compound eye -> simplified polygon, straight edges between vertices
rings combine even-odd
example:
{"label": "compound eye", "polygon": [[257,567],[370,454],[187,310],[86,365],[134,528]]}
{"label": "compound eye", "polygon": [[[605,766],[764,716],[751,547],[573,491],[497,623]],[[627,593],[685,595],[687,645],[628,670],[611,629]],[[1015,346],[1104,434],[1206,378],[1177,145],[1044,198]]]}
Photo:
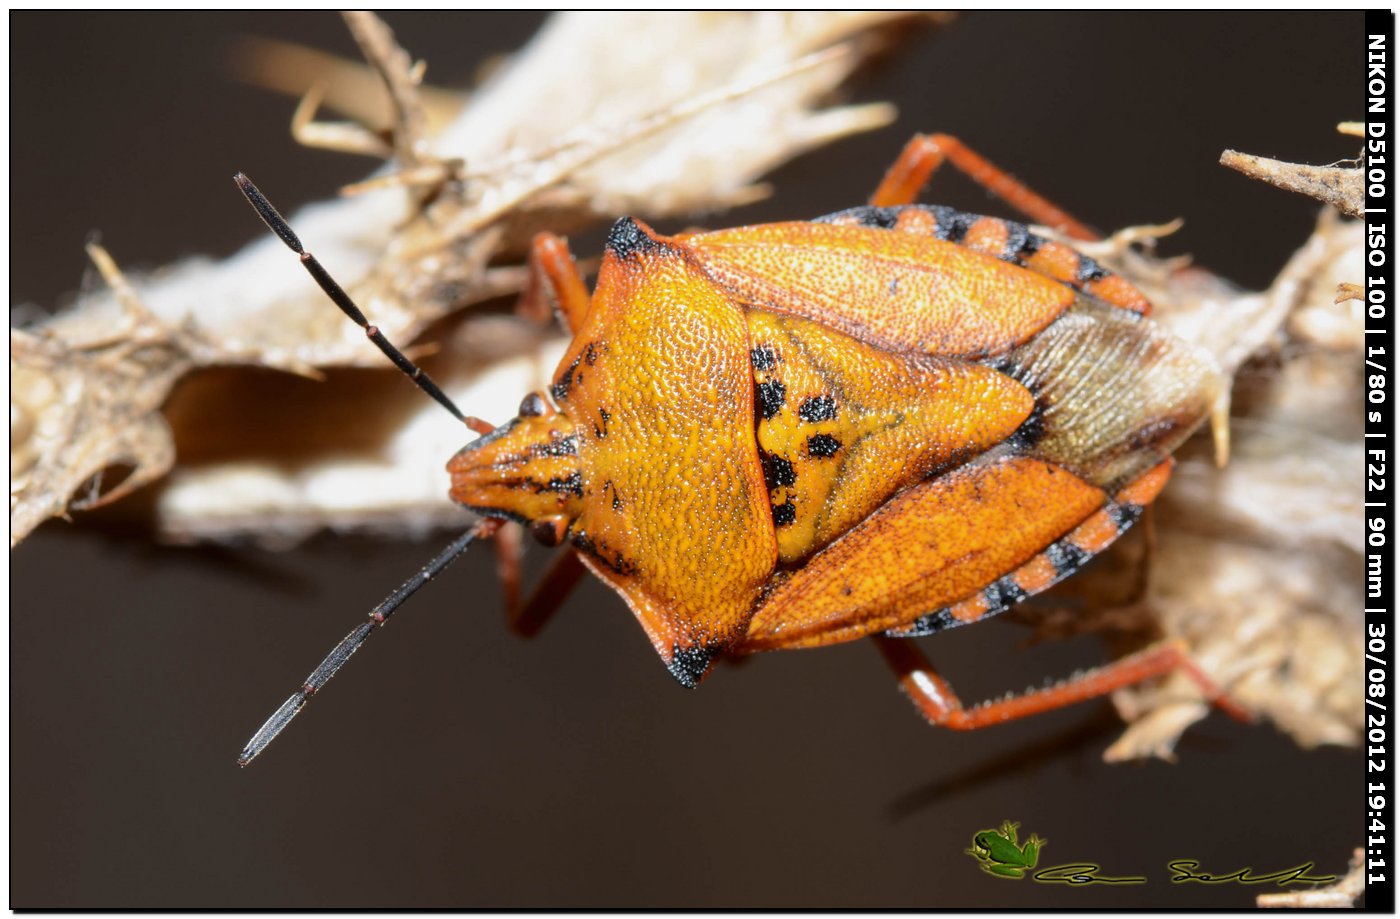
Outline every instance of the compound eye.
{"label": "compound eye", "polygon": [[541,394],[537,392],[533,392],[524,397],[519,407],[518,413],[519,417],[535,417],[544,415],[547,409],[547,405]]}
{"label": "compound eye", "polygon": [[553,547],[559,545],[563,540],[567,527],[567,520],[561,516],[548,516],[533,521],[530,525],[530,531],[533,537],[540,543],[546,546]]}

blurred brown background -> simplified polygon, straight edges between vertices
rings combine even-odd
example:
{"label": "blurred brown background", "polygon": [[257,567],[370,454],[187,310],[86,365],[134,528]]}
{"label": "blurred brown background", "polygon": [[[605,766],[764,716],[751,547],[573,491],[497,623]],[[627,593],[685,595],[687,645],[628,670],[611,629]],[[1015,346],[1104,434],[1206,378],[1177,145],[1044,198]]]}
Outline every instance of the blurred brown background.
{"label": "blurred brown background", "polygon": [[[51,521],[11,555],[11,907],[496,906],[1249,906],[1256,889],[1170,885],[1165,862],[1193,856],[1218,873],[1318,862],[1318,873],[1339,872],[1362,835],[1361,763],[1354,751],[1300,751],[1268,727],[1247,728],[1216,717],[1188,732],[1178,765],[1102,766],[1115,724],[1103,702],[968,736],[923,728],[867,646],[767,656],[720,672],[697,693],[676,688],[618,598],[589,582],[539,640],[522,644],[503,629],[489,552],[470,556],[425,590],[252,770],[233,765],[240,744],[339,636],[441,545],[323,536],[293,551],[155,548],[141,533],[102,531]],[[1186,228],[1166,244],[1247,285],[1262,286],[1309,233],[1315,208],[1215,165],[1222,147],[1323,164],[1355,154],[1332,126],[1362,113],[1361,14],[967,15],[943,32],[917,31],[900,54],[853,85],[853,97],[898,102],[898,126],[812,154],[772,176],[776,197],[711,224],[813,216],[860,203],[912,131],[954,132],[1090,223],[1106,229],[1185,216]],[[334,15],[11,14],[11,304],[61,305],[64,294],[93,282],[81,245],[93,230],[127,268],[159,265],[188,254],[226,255],[259,231],[228,177],[245,169],[288,211],[370,171],[371,161],[296,148],[286,130],[294,102],[234,83],[223,61],[236,35],[263,35],[355,56],[354,44]],[[984,698],[1103,660],[1095,640],[1023,650],[1024,630],[1003,623],[958,631],[926,642],[965,699]],[[396,15],[387,20],[438,85],[467,86],[486,57],[517,48],[541,20],[537,15]],[[1148,886],[1070,889],[987,878],[963,852],[973,834],[1009,818],[1050,841],[1041,865],[1098,860],[1108,875],[1149,874]],[[941,175],[926,198],[973,211],[1004,212],[965,180]]]}

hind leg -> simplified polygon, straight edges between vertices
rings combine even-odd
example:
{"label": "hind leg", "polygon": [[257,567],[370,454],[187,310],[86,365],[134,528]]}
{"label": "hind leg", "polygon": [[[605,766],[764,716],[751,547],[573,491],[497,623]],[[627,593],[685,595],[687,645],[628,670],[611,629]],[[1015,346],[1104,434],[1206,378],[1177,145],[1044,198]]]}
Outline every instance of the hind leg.
{"label": "hind leg", "polygon": [[890,168],[870,201],[872,206],[887,207],[913,203],[933,173],[946,161],[1036,223],[1051,227],[1074,239],[1097,241],[1101,236],[949,134],[915,135]]}
{"label": "hind leg", "polygon": [[966,708],[912,640],[881,636],[871,637],[898,680],[901,689],[930,724],[957,730],[974,730],[1053,710],[1108,694],[1116,690],[1180,670],[1195,682],[1205,697],[1237,719],[1248,721],[1248,716],[1224,696],[1187,656],[1180,642],[1165,642],[1049,687]]}

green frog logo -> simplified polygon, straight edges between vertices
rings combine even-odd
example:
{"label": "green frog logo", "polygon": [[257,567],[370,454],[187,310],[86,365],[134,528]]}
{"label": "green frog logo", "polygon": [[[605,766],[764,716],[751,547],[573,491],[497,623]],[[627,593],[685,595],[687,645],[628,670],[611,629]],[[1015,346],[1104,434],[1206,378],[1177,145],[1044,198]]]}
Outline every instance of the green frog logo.
{"label": "green frog logo", "polygon": [[1017,836],[1018,823],[1004,821],[999,831],[983,830],[974,835],[971,848],[965,851],[979,861],[982,870],[997,877],[1019,879],[1024,878],[1026,870],[1036,868],[1040,849],[1048,843],[1034,834],[1023,844],[1019,844]]}

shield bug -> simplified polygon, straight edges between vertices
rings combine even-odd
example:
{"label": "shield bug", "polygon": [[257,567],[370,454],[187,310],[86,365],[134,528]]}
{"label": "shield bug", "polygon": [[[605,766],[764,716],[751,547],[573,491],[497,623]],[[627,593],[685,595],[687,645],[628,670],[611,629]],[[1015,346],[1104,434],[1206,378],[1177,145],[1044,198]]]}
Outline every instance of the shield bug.
{"label": "shield bug", "polygon": [[538,629],[588,570],[623,596],[675,680],[693,688],[721,658],[872,637],[921,714],[934,723],[967,730],[1062,706],[1179,668],[1211,698],[1219,695],[1177,644],[1164,643],[1053,687],[966,709],[910,639],[990,617],[1066,577],[1115,540],[1158,495],[1171,473],[1171,454],[1218,405],[1223,384],[1213,359],[1152,323],[1149,303],[1131,284],[1070,247],[1010,221],[911,203],[945,158],[1035,220],[1080,240],[1097,238],[1079,223],[948,135],[912,140],[867,205],[808,221],[666,236],[629,217],[613,225],[591,297],[562,238],[542,234],[533,242],[525,313],[551,300],[573,338],[547,392],[527,394],[515,419],[495,428],[465,417],[439,388],[374,328],[248,179],[237,183],[269,227],[293,250],[326,293],[427,393],[481,434],[448,462],[452,498],[484,518],[369,614],[254,736],[239,759],[250,762],[407,596],[505,520],[518,521],[545,545],[568,545],[532,598],[513,612],[513,625],[525,634]]}

